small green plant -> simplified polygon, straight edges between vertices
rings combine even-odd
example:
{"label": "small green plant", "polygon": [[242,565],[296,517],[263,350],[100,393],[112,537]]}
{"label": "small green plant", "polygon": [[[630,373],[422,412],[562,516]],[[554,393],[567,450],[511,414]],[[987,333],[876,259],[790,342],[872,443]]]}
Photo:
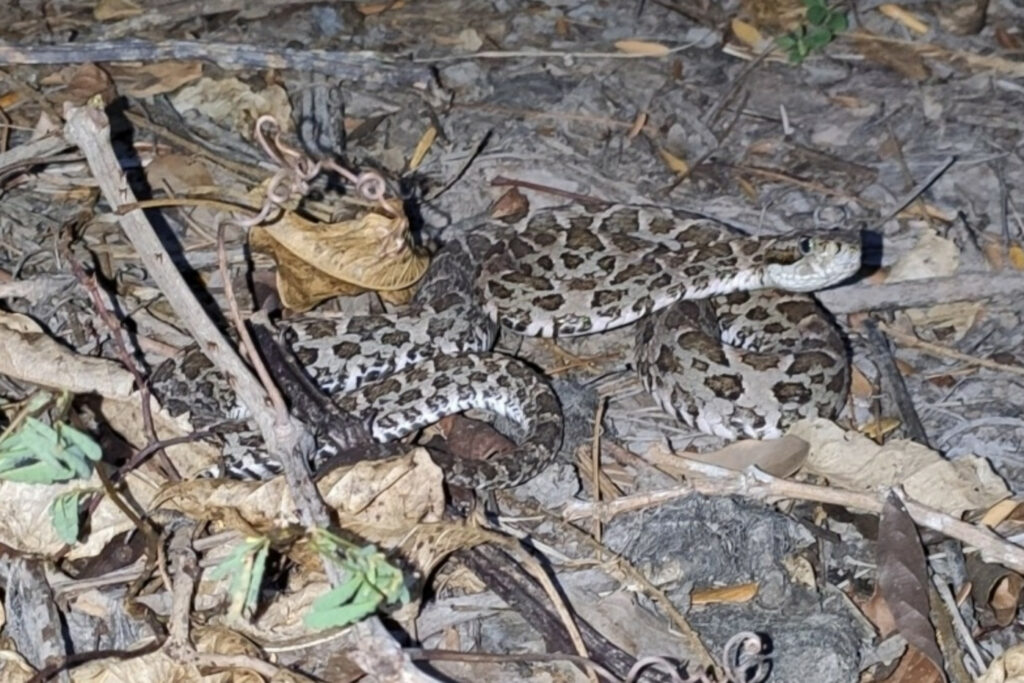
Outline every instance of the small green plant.
{"label": "small green plant", "polygon": [[21,483],[50,484],[77,478],[87,478],[92,474],[93,463],[99,460],[102,454],[99,446],[91,437],[62,422],[51,426],[33,417],[25,417],[21,423],[0,436],[0,478]]}
{"label": "small green plant", "polygon": [[800,64],[812,52],[820,49],[831,42],[837,35],[848,28],[848,21],[845,13],[826,6],[825,0],[804,0],[807,24],[803,25],[794,31],[776,38],[777,45],[786,52],[791,63]]}
{"label": "small green plant", "polygon": [[92,494],[91,490],[80,490],[67,491],[55,497],[50,506],[49,513],[52,525],[61,541],[69,545],[73,544],[77,541],[80,530],[80,518],[79,511],[83,498]]}
{"label": "small green plant", "polygon": [[387,557],[372,545],[360,547],[324,530],[316,530],[313,538],[314,546],[320,554],[341,567],[345,572],[345,581],[313,601],[312,611],[305,616],[304,622],[309,628],[320,629],[343,626],[357,621],[376,611],[383,605],[408,602],[410,598],[401,570],[388,562]]}
{"label": "small green plant", "polygon": [[231,554],[211,571],[210,577],[216,580],[231,575],[228,591],[230,597],[229,616],[233,617],[250,616],[254,613],[257,603],[260,587],[263,579],[269,547],[269,540],[265,537],[251,537],[236,545]]}

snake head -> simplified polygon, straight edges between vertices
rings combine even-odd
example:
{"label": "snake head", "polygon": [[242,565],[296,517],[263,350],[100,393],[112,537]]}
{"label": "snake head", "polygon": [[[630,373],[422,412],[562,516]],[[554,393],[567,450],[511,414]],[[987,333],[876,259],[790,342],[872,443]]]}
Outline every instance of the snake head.
{"label": "snake head", "polygon": [[765,250],[762,268],[763,286],[796,292],[808,292],[822,289],[847,279],[861,268],[861,245],[859,237],[835,232],[814,232],[772,238],[769,248]]}

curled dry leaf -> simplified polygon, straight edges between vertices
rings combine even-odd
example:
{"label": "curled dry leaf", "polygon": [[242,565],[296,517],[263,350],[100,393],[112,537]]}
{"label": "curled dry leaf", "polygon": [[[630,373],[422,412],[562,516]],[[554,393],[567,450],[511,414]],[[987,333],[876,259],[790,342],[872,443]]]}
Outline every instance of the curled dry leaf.
{"label": "curled dry leaf", "polygon": [[257,92],[236,78],[219,79],[203,78],[184,87],[171,96],[171,103],[179,113],[194,110],[216,122],[229,122],[232,129],[248,140],[252,138],[253,126],[258,117],[265,114],[272,115],[286,130],[292,126],[291,106],[286,92],[280,85],[270,85]]}
{"label": "curled dry leaf", "polygon": [[81,683],[115,683],[119,681],[192,681],[207,680],[195,666],[178,661],[161,650],[155,652],[128,658],[114,657],[92,660],[75,668],[75,681]]}
{"label": "curled dry leaf", "polygon": [[984,562],[975,554],[966,556],[966,568],[971,587],[971,595],[977,605],[987,605],[991,610],[996,623],[1002,627],[1009,625],[1015,617],[1021,593],[1024,588],[1024,577],[999,565]]}
{"label": "curled dry leaf", "polygon": [[58,343],[48,335],[30,318],[21,314],[0,312],[0,373],[25,382],[53,389],[85,394],[96,394],[107,397],[127,397],[131,393],[134,379],[130,372],[116,362],[106,359],[79,355]]}
{"label": "curled dry leaf", "polygon": [[878,581],[879,590],[889,608],[897,629],[914,649],[926,656],[938,673],[943,671],[942,655],[937,644],[935,630],[929,619],[929,582],[927,565],[923,547],[918,536],[916,526],[897,495],[891,491],[880,515],[877,549]]}
{"label": "curled dry leaf", "polygon": [[278,264],[277,283],[282,302],[289,308],[301,312],[309,309],[325,299],[341,294],[352,295],[368,290],[378,291],[384,299],[397,303],[407,301],[411,296],[413,286],[423,274],[429,264],[429,257],[413,247],[408,231],[408,220],[401,211],[399,203],[393,202],[394,217],[371,210],[356,219],[329,224],[312,222],[288,211],[272,225],[255,227],[250,233],[250,242],[253,248],[270,254]]}
{"label": "curled dry leaf", "polygon": [[985,509],[1010,495],[1006,485],[992,470],[986,460],[972,455],[962,457],[952,462],[927,447],[909,440],[899,439],[880,445],[855,432],[845,431],[831,421],[820,419],[810,419],[796,422],[787,432],[810,443],[810,455],[804,467],[805,471],[825,477],[832,485],[853,490],[881,492],[901,484],[909,497],[923,504],[958,517],[965,511]]}
{"label": "curled dry leaf", "polygon": [[[362,521],[369,530],[367,540],[388,547],[389,536],[372,531],[382,525],[403,528],[403,532],[415,524],[440,518],[443,507],[442,473],[421,448],[404,456],[378,461],[365,461],[346,469],[337,469],[324,476],[318,486],[327,503],[348,519]],[[166,486],[153,501],[153,506],[180,511],[191,517],[242,521],[254,529],[261,530],[299,523],[284,476],[261,482],[201,479]]]}
{"label": "curled dry leaf", "polygon": [[1016,644],[1007,649],[990,664],[988,670],[974,683],[1024,683],[1024,644]]}

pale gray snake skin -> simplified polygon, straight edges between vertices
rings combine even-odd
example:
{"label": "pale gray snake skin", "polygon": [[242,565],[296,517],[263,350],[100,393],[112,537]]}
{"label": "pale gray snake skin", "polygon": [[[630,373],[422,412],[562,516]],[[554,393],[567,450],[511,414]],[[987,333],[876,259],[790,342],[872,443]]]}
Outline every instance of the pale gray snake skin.
{"label": "pale gray snake skin", "polygon": [[[774,437],[792,420],[811,414],[832,415],[845,398],[849,371],[840,333],[807,293],[849,278],[860,266],[860,241],[835,231],[755,238],[685,212],[638,205],[613,205],[597,211],[575,206],[536,211],[515,225],[486,220],[446,244],[435,257],[412,303],[399,313],[345,318],[335,314],[309,314],[282,322],[287,342],[309,375],[343,411],[364,421],[376,441],[396,440],[453,413],[475,408],[506,417],[518,427],[517,449],[486,460],[449,458],[441,464],[450,483],[478,489],[511,487],[529,480],[549,463],[560,446],[562,425],[558,400],[542,377],[526,363],[491,351],[500,326],[519,334],[554,337],[592,334],[638,321],[636,365],[644,384],[663,408],[691,425],[722,436]],[[177,362],[154,382],[154,392],[167,403],[180,395],[196,416],[214,405],[188,398],[196,393],[217,393],[216,382],[189,365],[201,365],[196,353]],[[227,440],[222,475],[264,478],[279,471],[249,434],[241,432]],[[324,448],[313,468],[333,453]]]}

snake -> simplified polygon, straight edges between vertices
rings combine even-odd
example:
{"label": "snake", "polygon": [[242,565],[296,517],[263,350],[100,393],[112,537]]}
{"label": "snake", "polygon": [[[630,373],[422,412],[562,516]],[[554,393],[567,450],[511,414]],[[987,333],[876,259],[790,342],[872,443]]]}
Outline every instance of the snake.
{"label": "snake", "polygon": [[[772,438],[796,419],[811,415],[832,416],[846,398],[849,373],[841,332],[809,294],[852,277],[860,267],[860,238],[835,229],[753,237],[714,220],[684,210],[636,204],[613,204],[600,207],[577,205],[540,209],[513,223],[481,218],[448,240],[435,255],[411,303],[397,312],[357,316],[315,311],[278,321],[282,335],[301,367],[341,412],[363,422],[374,440],[387,443],[412,434],[445,416],[473,409],[506,419],[515,447],[485,460],[438,454],[449,484],[477,489],[514,487],[532,478],[552,461],[561,444],[562,422],[558,399],[542,375],[525,361],[492,350],[499,332],[554,338],[594,334],[636,323],[635,367],[644,386],[662,408],[696,429],[728,438]],[[202,425],[224,417],[225,409],[188,397],[194,392],[217,394],[218,379],[195,349],[156,371],[151,388],[171,412],[189,409]],[[229,435],[217,476],[266,479],[281,470],[241,427]],[[321,448],[310,465],[315,470],[332,456],[331,448]],[[237,402],[225,410],[235,417],[245,417]]]}

